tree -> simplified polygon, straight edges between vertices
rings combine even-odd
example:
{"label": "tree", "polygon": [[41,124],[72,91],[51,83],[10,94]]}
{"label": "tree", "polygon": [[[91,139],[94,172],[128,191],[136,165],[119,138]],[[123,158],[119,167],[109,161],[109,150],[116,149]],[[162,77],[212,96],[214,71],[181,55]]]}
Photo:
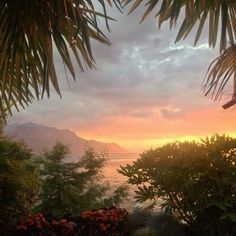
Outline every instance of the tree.
{"label": "tree", "polygon": [[[152,11],[155,11],[158,25],[160,27],[164,22],[168,21],[170,25],[170,29],[174,27],[179,19],[183,19],[183,20],[176,38],[175,42],[185,39],[192,30],[196,31],[194,44],[195,46],[200,39],[204,26],[208,20],[209,27],[208,32],[209,46],[213,48],[217,45],[218,35],[220,39],[220,56],[215,59],[210,65],[207,73],[204,87],[205,95],[211,95],[213,99],[219,99],[228,81],[232,78],[234,82],[233,92],[231,101],[223,106],[225,109],[235,104],[236,102],[236,26],[236,2],[233,0],[181,0],[148,0],[145,5],[146,9],[141,19],[141,23]],[[136,9],[144,1],[136,0],[123,0],[124,5],[131,5],[129,12],[130,13]]]}
{"label": "tree", "polygon": [[[11,115],[12,103],[17,110],[19,106],[23,107],[31,102],[35,97],[39,99],[46,93],[49,97],[50,82],[60,96],[61,95],[53,59],[55,48],[58,51],[65,66],[75,79],[75,74],[71,58],[72,54],[83,72],[85,66],[91,68],[95,65],[91,49],[91,38],[106,44],[110,44],[105,35],[101,31],[98,22],[98,18],[104,18],[107,26],[109,18],[106,14],[106,2],[111,5],[111,1],[99,0],[95,1],[89,0],[84,0],[80,1],[74,0],[35,0],[31,1],[25,0],[21,1],[13,0],[3,0],[0,4],[0,27],[1,31],[0,40],[0,114],[4,115],[4,104]],[[114,0],[115,5],[119,8],[119,0]],[[97,8],[102,8],[101,12],[96,11]]]}
{"label": "tree", "polygon": [[50,152],[45,153],[42,163],[42,175],[44,180],[41,194],[40,195],[40,203],[36,210],[47,214],[51,214],[55,216],[62,216],[66,214],[77,215],[83,210],[94,209],[105,206],[103,204],[108,204],[119,203],[124,196],[124,192],[115,192],[113,196],[109,197],[104,197],[108,189],[109,189],[107,185],[101,183],[101,169],[104,165],[105,161],[104,157],[95,153],[91,148],[87,150],[77,163],[66,162],[66,156],[69,152],[68,147],[61,143],[57,143]]}
{"label": "tree", "polygon": [[33,165],[31,160],[32,156],[31,151],[23,143],[19,142],[6,138],[0,138],[0,210],[0,229],[3,229],[14,221],[18,216],[30,213],[31,209],[37,200],[37,198],[41,184],[40,177],[37,168]]}
{"label": "tree", "polygon": [[154,201],[158,199],[162,199],[162,208],[167,212],[176,216],[181,221],[183,221],[193,229],[198,232],[197,235],[235,235],[236,229],[234,226],[236,221],[236,164],[236,139],[225,136],[214,135],[210,138],[203,140],[199,143],[195,142],[176,142],[168,144],[154,150],[152,149],[143,153],[137,161],[132,164],[121,168],[119,172],[128,177],[128,182],[139,187],[136,193],[136,198],[138,202],[143,202],[149,200]]}

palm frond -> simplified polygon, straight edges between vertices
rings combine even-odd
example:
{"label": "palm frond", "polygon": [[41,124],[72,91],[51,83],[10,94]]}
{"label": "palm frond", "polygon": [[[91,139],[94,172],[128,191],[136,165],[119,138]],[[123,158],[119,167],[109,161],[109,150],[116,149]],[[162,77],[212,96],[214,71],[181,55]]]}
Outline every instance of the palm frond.
{"label": "palm frond", "polygon": [[[183,12],[184,14],[184,18],[179,30],[178,34],[176,38],[176,42],[182,39],[186,38],[196,24],[199,23],[197,31],[195,38],[195,44],[197,43],[201,35],[204,26],[207,20],[209,21],[209,46],[214,48],[216,44],[218,33],[218,29],[222,28],[221,29],[220,38],[220,43],[221,51],[226,50],[226,43],[228,38],[231,43],[235,42],[236,26],[236,2],[231,0],[227,1],[215,0],[149,0],[145,2],[146,10],[141,18],[141,22],[153,11],[155,10],[159,28],[165,21],[169,21],[170,27],[171,28],[175,25],[180,17],[180,13]],[[123,0],[123,6],[130,5],[129,14],[132,12],[144,2],[140,0]]]}
{"label": "palm frond", "polygon": [[[54,63],[54,58],[53,45],[55,45],[64,63],[71,74],[75,79],[75,72],[71,57],[73,54],[82,71],[86,68],[94,68],[94,60],[91,47],[91,38],[106,44],[110,42],[100,29],[98,22],[98,18],[103,17],[108,28],[108,22],[111,18],[106,15],[106,2],[111,4],[110,0],[99,0],[95,1],[87,0],[34,0],[30,1],[26,0],[19,1],[15,0],[2,0],[0,4],[0,99],[0,112],[4,117],[3,107],[6,107],[11,114],[11,103],[18,109],[18,106],[23,107],[31,102],[34,98],[41,99],[45,94],[50,95],[50,88],[52,84],[58,94],[61,96],[58,79]],[[95,4],[101,4],[103,12],[96,12],[95,8]],[[119,8],[120,6],[119,0],[112,0]]]}
{"label": "palm frond", "polygon": [[[185,39],[197,24],[197,28],[194,43],[195,46],[200,38],[204,27],[208,20],[208,41],[209,47],[216,48],[218,37],[220,44],[220,51],[221,55],[213,61],[208,70],[206,83],[204,87],[206,96],[210,94],[213,99],[219,99],[225,86],[233,74],[236,81],[235,53],[236,33],[236,0],[154,0],[147,0],[145,3],[146,9],[141,19],[141,23],[152,11],[155,11],[159,28],[164,22],[168,21],[171,29],[176,24],[178,19],[182,18],[183,14],[183,20],[178,32],[175,42]],[[144,1],[136,0],[122,0],[123,6],[130,5],[129,13],[133,12]],[[234,86],[234,92],[233,96],[236,100],[236,89]],[[227,42],[234,46],[228,47]],[[234,102],[229,103],[233,104]]]}
{"label": "palm frond", "polygon": [[[216,100],[220,98],[226,85],[231,78],[233,78],[234,82],[236,82],[236,45],[234,44],[224,51],[225,52],[215,59],[210,65],[205,79],[205,83],[203,88],[206,96],[210,94],[212,98]],[[236,87],[234,86],[233,98],[236,94]]]}

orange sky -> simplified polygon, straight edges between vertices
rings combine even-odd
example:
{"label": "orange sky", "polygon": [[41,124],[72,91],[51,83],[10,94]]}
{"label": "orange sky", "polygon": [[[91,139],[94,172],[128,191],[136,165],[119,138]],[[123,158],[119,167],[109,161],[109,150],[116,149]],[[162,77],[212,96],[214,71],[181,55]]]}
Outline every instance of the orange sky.
{"label": "orange sky", "polygon": [[178,119],[166,119],[156,114],[146,119],[140,118],[135,118],[123,115],[110,117],[102,124],[95,128],[93,127],[84,131],[74,130],[78,135],[88,138],[88,139],[92,137],[95,139],[106,142],[116,142],[131,152],[139,152],[147,149],[151,147],[156,147],[175,140],[183,141],[203,138],[209,135],[216,133],[221,134],[225,133],[236,137],[235,121],[236,117],[235,110],[228,110],[226,111],[222,109],[219,103],[212,108],[206,109],[199,111],[194,111]]}

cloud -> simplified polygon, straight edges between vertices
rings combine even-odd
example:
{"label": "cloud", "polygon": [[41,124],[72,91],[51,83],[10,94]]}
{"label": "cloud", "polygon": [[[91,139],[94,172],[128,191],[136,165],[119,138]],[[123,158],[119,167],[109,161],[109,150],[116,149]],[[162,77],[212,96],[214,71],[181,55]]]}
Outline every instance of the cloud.
{"label": "cloud", "polygon": [[[186,120],[186,125],[191,124],[188,128],[189,132],[196,129],[188,117],[197,110],[204,110],[213,107],[220,106],[205,98],[201,90],[203,79],[209,63],[216,55],[216,51],[209,50],[203,39],[195,48],[191,39],[174,45],[176,30],[170,32],[167,24],[158,31],[153,18],[149,18],[141,24],[138,24],[138,19],[142,12],[138,11],[129,16],[118,13],[114,14],[117,21],[111,23],[112,32],[107,34],[112,42],[112,46],[107,46],[94,42],[93,51],[96,62],[96,70],[89,71],[77,74],[76,83],[69,77],[69,86],[67,81],[65,71],[56,54],[57,71],[63,96],[62,101],[53,91],[50,98],[42,101],[36,101],[25,110],[14,114],[13,118],[9,118],[9,122],[20,122],[31,121],[48,125],[76,130],[93,138],[99,134],[104,137],[111,137],[116,135],[133,138],[132,134],[138,134],[144,137],[151,137],[173,133],[182,133]],[[155,125],[150,126],[150,122]],[[176,131],[176,127],[181,130]]]}

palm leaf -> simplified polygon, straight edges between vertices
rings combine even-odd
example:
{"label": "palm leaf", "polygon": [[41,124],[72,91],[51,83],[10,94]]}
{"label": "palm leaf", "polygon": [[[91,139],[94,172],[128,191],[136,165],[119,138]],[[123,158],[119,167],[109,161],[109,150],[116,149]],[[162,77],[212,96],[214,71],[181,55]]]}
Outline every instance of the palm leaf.
{"label": "palm leaf", "polygon": [[[232,46],[228,48],[225,52],[214,60],[210,65],[208,69],[207,75],[206,75],[204,87],[205,95],[209,95],[210,94],[212,98],[216,100],[220,98],[226,85],[231,78],[233,77],[233,78],[236,83],[236,45],[232,45]],[[236,92],[236,88],[234,87],[233,99],[235,96]]]}
{"label": "palm leaf", "polygon": [[[236,2],[234,1],[208,0],[147,0],[145,5],[146,9],[141,19],[142,22],[148,15],[152,11],[156,11],[156,15],[158,22],[159,28],[165,21],[169,21],[171,29],[175,25],[180,17],[180,13],[183,12],[184,16],[183,22],[180,28],[177,36],[176,41],[183,39],[190,33],[194,25],[199,21],[199,26],[196,34],[195,41],[195,45],[199,39],[204,25],[206,20],[209,19],[209,44],[211,47],[215,47],[217,38],[217,30],[221,27],[220,39],[221,51],[225,51],[226,47],[227,36],[231,42],[235,41],[236,28],[235,24]],[[129,13],[133,12],[143,1],[137,0],[122,0],[124,6],[131,4],[130,8]],[[219,20],[221,17],[221,21]]]}
{"label": "palm leaf", "polygon": [[[225,1],[219,0],[147,0],[145,4],[146,8],[141,19],[142,22],[152,11],[156,11],[156,16],[159,28],[166,21],[168,21],[171,29],[175,25],[180,17],[180,13],[182,12],[184,17],[179,29],[175,42],[185,39],[194,28],[194,26],[198,25],[194,42],[195,46],[200,39],[204,26],[208,22],[209,27],[208,32],[208,41],[209,47],[215,48],[217,44],[217,39],[219,38],[221,55],[216,59],[213,62],[210,66],[207,75],[206,83],[204,87],[205,95],[209,95],[209,93],[214,100],[220,98],[227,83],[233,75],[236,81],[236,68],[234,64],[235,54],[236,32],[236,1],[232,0]],[[135,0],[122,0],[124,6],[131,4],[129,13],[133,12],[143,1]],[[233,96],[236,100],[236,90],[235,86]],[[227,49],[227,44],[228,40],[232,46]]]}
{"label": "palm leaf", "polygon": [[[97,22],[98,18],[104,19],[108,28],[108,22],[111,18],[107,16],[105,1],[111,4],[110,0],[99,0],[95,1],[87,0],[34,0],[30,1],[26,0],[19,1],[15,0],[2,0],[0,4],[0,28],[1,32],[0,37],[0,114],[4,117],[3,108],[5,106],[11,115],[12,104],[18,109],[18,106],[24,107],[30,103],[34,98],[40,99],[46,94],[50,97],[50,88],[52,84],[58,94],[61,96],[58,79],[55,68],[53,46],[54,44],[62,59],[63,63],[67,67],[73,78],[75,78],[74,66],[70,57],[74,55],[82,71],[86,68],[94,68],[94,60],[91,47],[91,38],[106,44],[110,43],[101,31]],[[102,12],[96,12],[93,5],[100,4],[102,7]],[[112,0],[119,8],[120,6],[119,0]]]}

